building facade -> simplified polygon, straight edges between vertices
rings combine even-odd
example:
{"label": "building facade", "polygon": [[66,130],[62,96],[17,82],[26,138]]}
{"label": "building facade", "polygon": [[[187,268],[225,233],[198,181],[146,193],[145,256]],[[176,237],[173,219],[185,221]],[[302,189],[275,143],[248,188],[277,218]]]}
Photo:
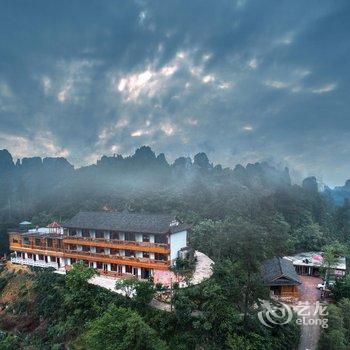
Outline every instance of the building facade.
{"label": "building facade", "polygon": [[[324,252],[303,252],[298,254],[291,256],[284,257],[293,262],[296,271],[300,275],[304,275],[318,277],[321,275],[321,269],[325,269],[326,265],[323,258]],[[334,265],[329,267],[329,271],[330,275],[333,279],[344,276],[346,272],[346,261],[345,257],[339,256],[335,259]]]}
{"label": "building facade", "polygon": [[48,229],[30,230],[26,232],[10,232],[9,236],[12,255],[11,262],[34,266],[47,267],[52,267],[56,269],[69,269],[76,261],[82,261],[87,265],[98,270],[102,274],[113,276],[134,276],[141,279],[153,278],[155,282],[161,281],[172,273],[170,269],[182,248],[187,247],[187,227],[178,219],[169,215],[152,215],[146,214],[94,212],[80,212],[60,228],[55,231]]}
{"label": "building facade", "polygon": [[271,296],[283,299],[286,298],[290,298],[299,299],[299,287],[301,283],[300,279],[297,274],[291,261],[285,258],[278,257],[274,257],[274,258],[264,261],[261,268],[261,274],[265,285],[269,287]]}

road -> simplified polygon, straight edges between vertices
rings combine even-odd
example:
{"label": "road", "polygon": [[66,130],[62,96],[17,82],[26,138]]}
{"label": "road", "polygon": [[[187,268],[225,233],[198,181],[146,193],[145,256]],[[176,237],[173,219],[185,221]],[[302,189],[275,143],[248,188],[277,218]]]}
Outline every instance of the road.
{"label": "road", "polygon": [[305,316],[302,316],[303,320],[304,321],[302,325],[301,336],[299,345],[298,350],[316,350],[320,334],[321,329],[320,324],[320,318],[319,314],[316,309],[316,303],[320,298],[320,292],[316,288],[317,284],[321,282],[321,279],[313,277],[307,276],[300,276],[302,284],[300,287],[300,302],[304,304],[305,303],[310,303],[310,309],[305,312]]}

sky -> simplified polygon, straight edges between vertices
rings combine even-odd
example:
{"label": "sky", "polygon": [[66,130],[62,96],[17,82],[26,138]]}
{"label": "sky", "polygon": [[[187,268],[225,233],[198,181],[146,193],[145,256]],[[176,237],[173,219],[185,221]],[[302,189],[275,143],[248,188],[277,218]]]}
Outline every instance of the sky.
{"label": "sky", "polygon": [[132,154],[140,145],[150,145],[156,153],[164,152],[170,162],[180,155],[192,156],[198,152],[206,152],[211,161],[231,167],[263,160],[289,167],[295,178],[314,175],[331,186],[343,184],[350,176],[350,39],[350,1],[296,0],[292,1],[214,0],[103,1],[85,0],[1,0],[0,5],[0,148],[7,148],[15,158],[30,156],[63,156],[76,166],[93,163],[104,154]]}

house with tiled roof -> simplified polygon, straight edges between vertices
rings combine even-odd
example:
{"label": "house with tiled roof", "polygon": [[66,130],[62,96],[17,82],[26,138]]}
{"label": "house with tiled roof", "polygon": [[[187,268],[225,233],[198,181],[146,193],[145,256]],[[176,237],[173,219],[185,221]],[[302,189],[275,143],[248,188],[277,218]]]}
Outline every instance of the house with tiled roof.
{"label": "house with tiled roof", "polygon": [[284,298],[285,297],[299,298],[299,287],[301,283],[300,279],[293,265],[292,261],[285,258],[279,257],[274,257],[274,258],[264,261],[261,268],[261,275],[265,285],[269,287],[272,295],[275,296]]}
{"label": "house with tiled roof", "polygon": [[14,262],[37,266],[39,260],[41,265],[61,269],[69,269],[76,261],[82,261],[87,265],[98,270],[102,274],[113,276],[132,276],[142,279],[152,278],[156,282],[171,281],[173,277],[171,267],[174,263],[180,250],[187,246],[187,225],[173,215],[132,213],[126,212],[80,212],[62,225],[63,234],[59,234],[60,230],[56,222],[48,226],[44,236],[40,230],[33,230],[30,234],[21,232],[10,232],[10,248],[14,253]]}

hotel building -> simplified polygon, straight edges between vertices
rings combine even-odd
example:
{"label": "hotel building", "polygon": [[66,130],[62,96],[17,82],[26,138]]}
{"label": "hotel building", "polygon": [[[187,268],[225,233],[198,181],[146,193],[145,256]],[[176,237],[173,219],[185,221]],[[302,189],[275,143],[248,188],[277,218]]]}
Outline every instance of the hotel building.
{"label": "hotel building", "polygon": [[10,261],[14,263],[43,267],[52,267],[56,269],[69,269],[76,261],[82,261],[87,265],[98,270],[102,274],[113,276],[134,276],[141,279],[153,278],[155,282],[166,284],[171,279],[173,274],[170,269],[182,248],[187,247],[187,226],[174,216],[165,215],[138,214],[123,212],[80,212],[60,227],[56,222],[45,228],[25,232],[13,231],[9,232],[10,248],[13,253]]}

